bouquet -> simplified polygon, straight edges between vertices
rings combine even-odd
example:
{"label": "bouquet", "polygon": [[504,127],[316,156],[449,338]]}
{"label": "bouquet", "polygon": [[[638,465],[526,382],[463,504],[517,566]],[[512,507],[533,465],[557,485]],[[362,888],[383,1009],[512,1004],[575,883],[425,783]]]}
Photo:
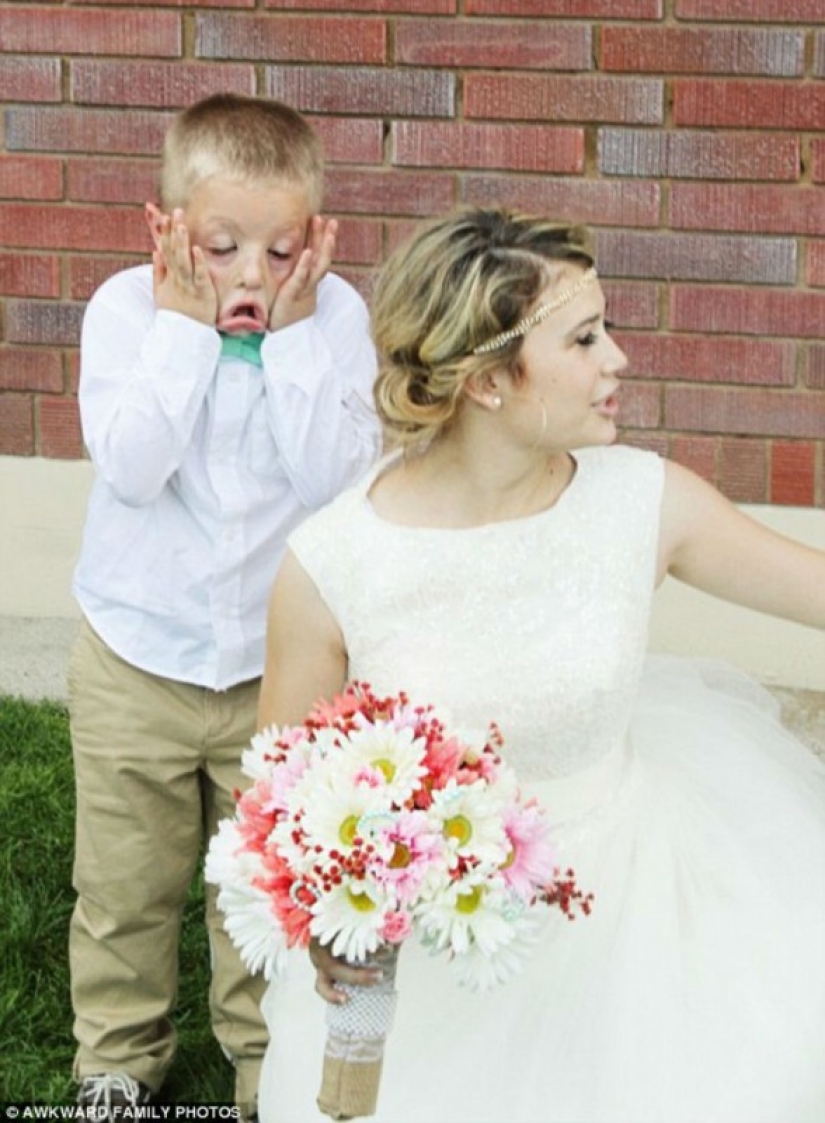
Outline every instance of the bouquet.
{"label": "bouquet", "polygon": [[239,796],[235,818],[222,821],[207,854],[206,878],[219,887],[218,901],[228,932],[250,970],[270,977],[282,968],[287,948],[307,946],[312,938],[352,964],[380,964],[383,981],[376,986],[348,988],[350,1002],[328,1008],[328,1035],[318,1104],[322,1112],[339,1119],[374,1113],[385,1040],[393,1017],[395,961],[400,944],[414,935],[436,954],[448,955],[461,983],[485,990],[516,972],[537,933],[539,908],[554,905],[572,919],[576,911],[590,912],[592,897],[578,890],[573,873],[559,871],[544,814],[536,804],[521,797],[513,771],[500,759],[501,735],[492,724],[482,744],[449,732],[432,707],[413,705],[405,694],[378,698],[367,684],[354,682],[330,702],[319,702],[301,726],[267,729],[255,736],[242,764],[253,785]]}

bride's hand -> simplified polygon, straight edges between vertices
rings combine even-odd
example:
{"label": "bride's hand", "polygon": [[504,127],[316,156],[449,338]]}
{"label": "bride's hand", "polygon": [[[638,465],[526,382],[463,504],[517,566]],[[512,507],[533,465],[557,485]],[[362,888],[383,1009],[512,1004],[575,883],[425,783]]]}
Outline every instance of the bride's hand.
{"label": "bride's hand", "polygon": [[336,985],[343,983],[358,986],[373,986],[381,980],[382,976],[380,969],[354,966],[340,958],[333,956],[327,947],[320,944],[317,939],[312,939],[308,948],[311,961],[316,970],[316,991],[325,1001],[335,1004],[342,1004],[348,1002],[348,995]]}

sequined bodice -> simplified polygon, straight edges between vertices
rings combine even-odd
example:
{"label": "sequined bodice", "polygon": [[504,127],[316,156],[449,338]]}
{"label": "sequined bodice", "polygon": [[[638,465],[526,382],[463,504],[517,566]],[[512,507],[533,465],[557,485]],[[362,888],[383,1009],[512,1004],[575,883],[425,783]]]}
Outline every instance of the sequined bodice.
{"label": "sequined bodice", "polygon": [[644,653],[653,587],[663,467],[656,455],[625,447],[578,451],[575,478],[554,507],[535,516],[462,530],[413,529],[389,523],[375,514],[367,494],[374,474],[302,525],[289,542],[341,626],[350,660],[349,676],[368,682],[379,692],[405,691],[416,701],[435,704],[448,720],[464,730],[481,731],[494,719],[505,737],[505,754],[525,781],[571,774],[605,757],[624,737],[635,698]]}

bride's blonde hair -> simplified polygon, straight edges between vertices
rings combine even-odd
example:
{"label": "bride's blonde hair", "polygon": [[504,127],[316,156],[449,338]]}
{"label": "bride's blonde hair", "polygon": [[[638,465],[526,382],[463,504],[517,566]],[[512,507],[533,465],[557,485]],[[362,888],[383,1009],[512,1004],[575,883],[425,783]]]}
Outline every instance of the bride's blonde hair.
{"label": "bride's blonde hair", "polygon": [[526,316],[553,276],[552,266],[572,263],[587,268],[593,264],[590,234],[584,227],[560,224],[498,208],[464,210],[431,223],[394,251],[380,273],[372,298],[373,333],[379,356],[379,374],[375,387],[376,407],[392,443],[425,444],[454,421],[469,377],[502,366],[517,379],[522,337],[518,336],[490,353],[473,354],[473,350],[501,333],[510,330]]}

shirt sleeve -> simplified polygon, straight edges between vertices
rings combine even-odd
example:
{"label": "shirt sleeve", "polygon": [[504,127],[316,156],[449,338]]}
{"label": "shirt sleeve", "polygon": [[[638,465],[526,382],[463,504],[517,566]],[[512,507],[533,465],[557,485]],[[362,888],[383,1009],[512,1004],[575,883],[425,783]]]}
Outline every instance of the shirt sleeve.
{"label": "shirt sleeve", "polygon": [[178,313],[155,310],[149,268],[143,267],[116,275],[100,288],[88,305],[82,328],[79,399],[84,440],[95,467],[123,503],[139,506],[153,501],[180,465],[189,446],[202,404],[215,374],[220,356],[220,337],[215,329]]}
{"label": "shirt sleeve", "polygon": [[378,457],[381,447],[381,430],[373,405],[372,390],[376,372],[375,353],[370,336],[367,308],[355,290],[338,276],[329,275],[319,284],[318,306],[314,316],[267,335],[262,346],[268,422],[272,440],[297,495],[307,507],[318,508],[331,500],[344,486],[357,480]]}

